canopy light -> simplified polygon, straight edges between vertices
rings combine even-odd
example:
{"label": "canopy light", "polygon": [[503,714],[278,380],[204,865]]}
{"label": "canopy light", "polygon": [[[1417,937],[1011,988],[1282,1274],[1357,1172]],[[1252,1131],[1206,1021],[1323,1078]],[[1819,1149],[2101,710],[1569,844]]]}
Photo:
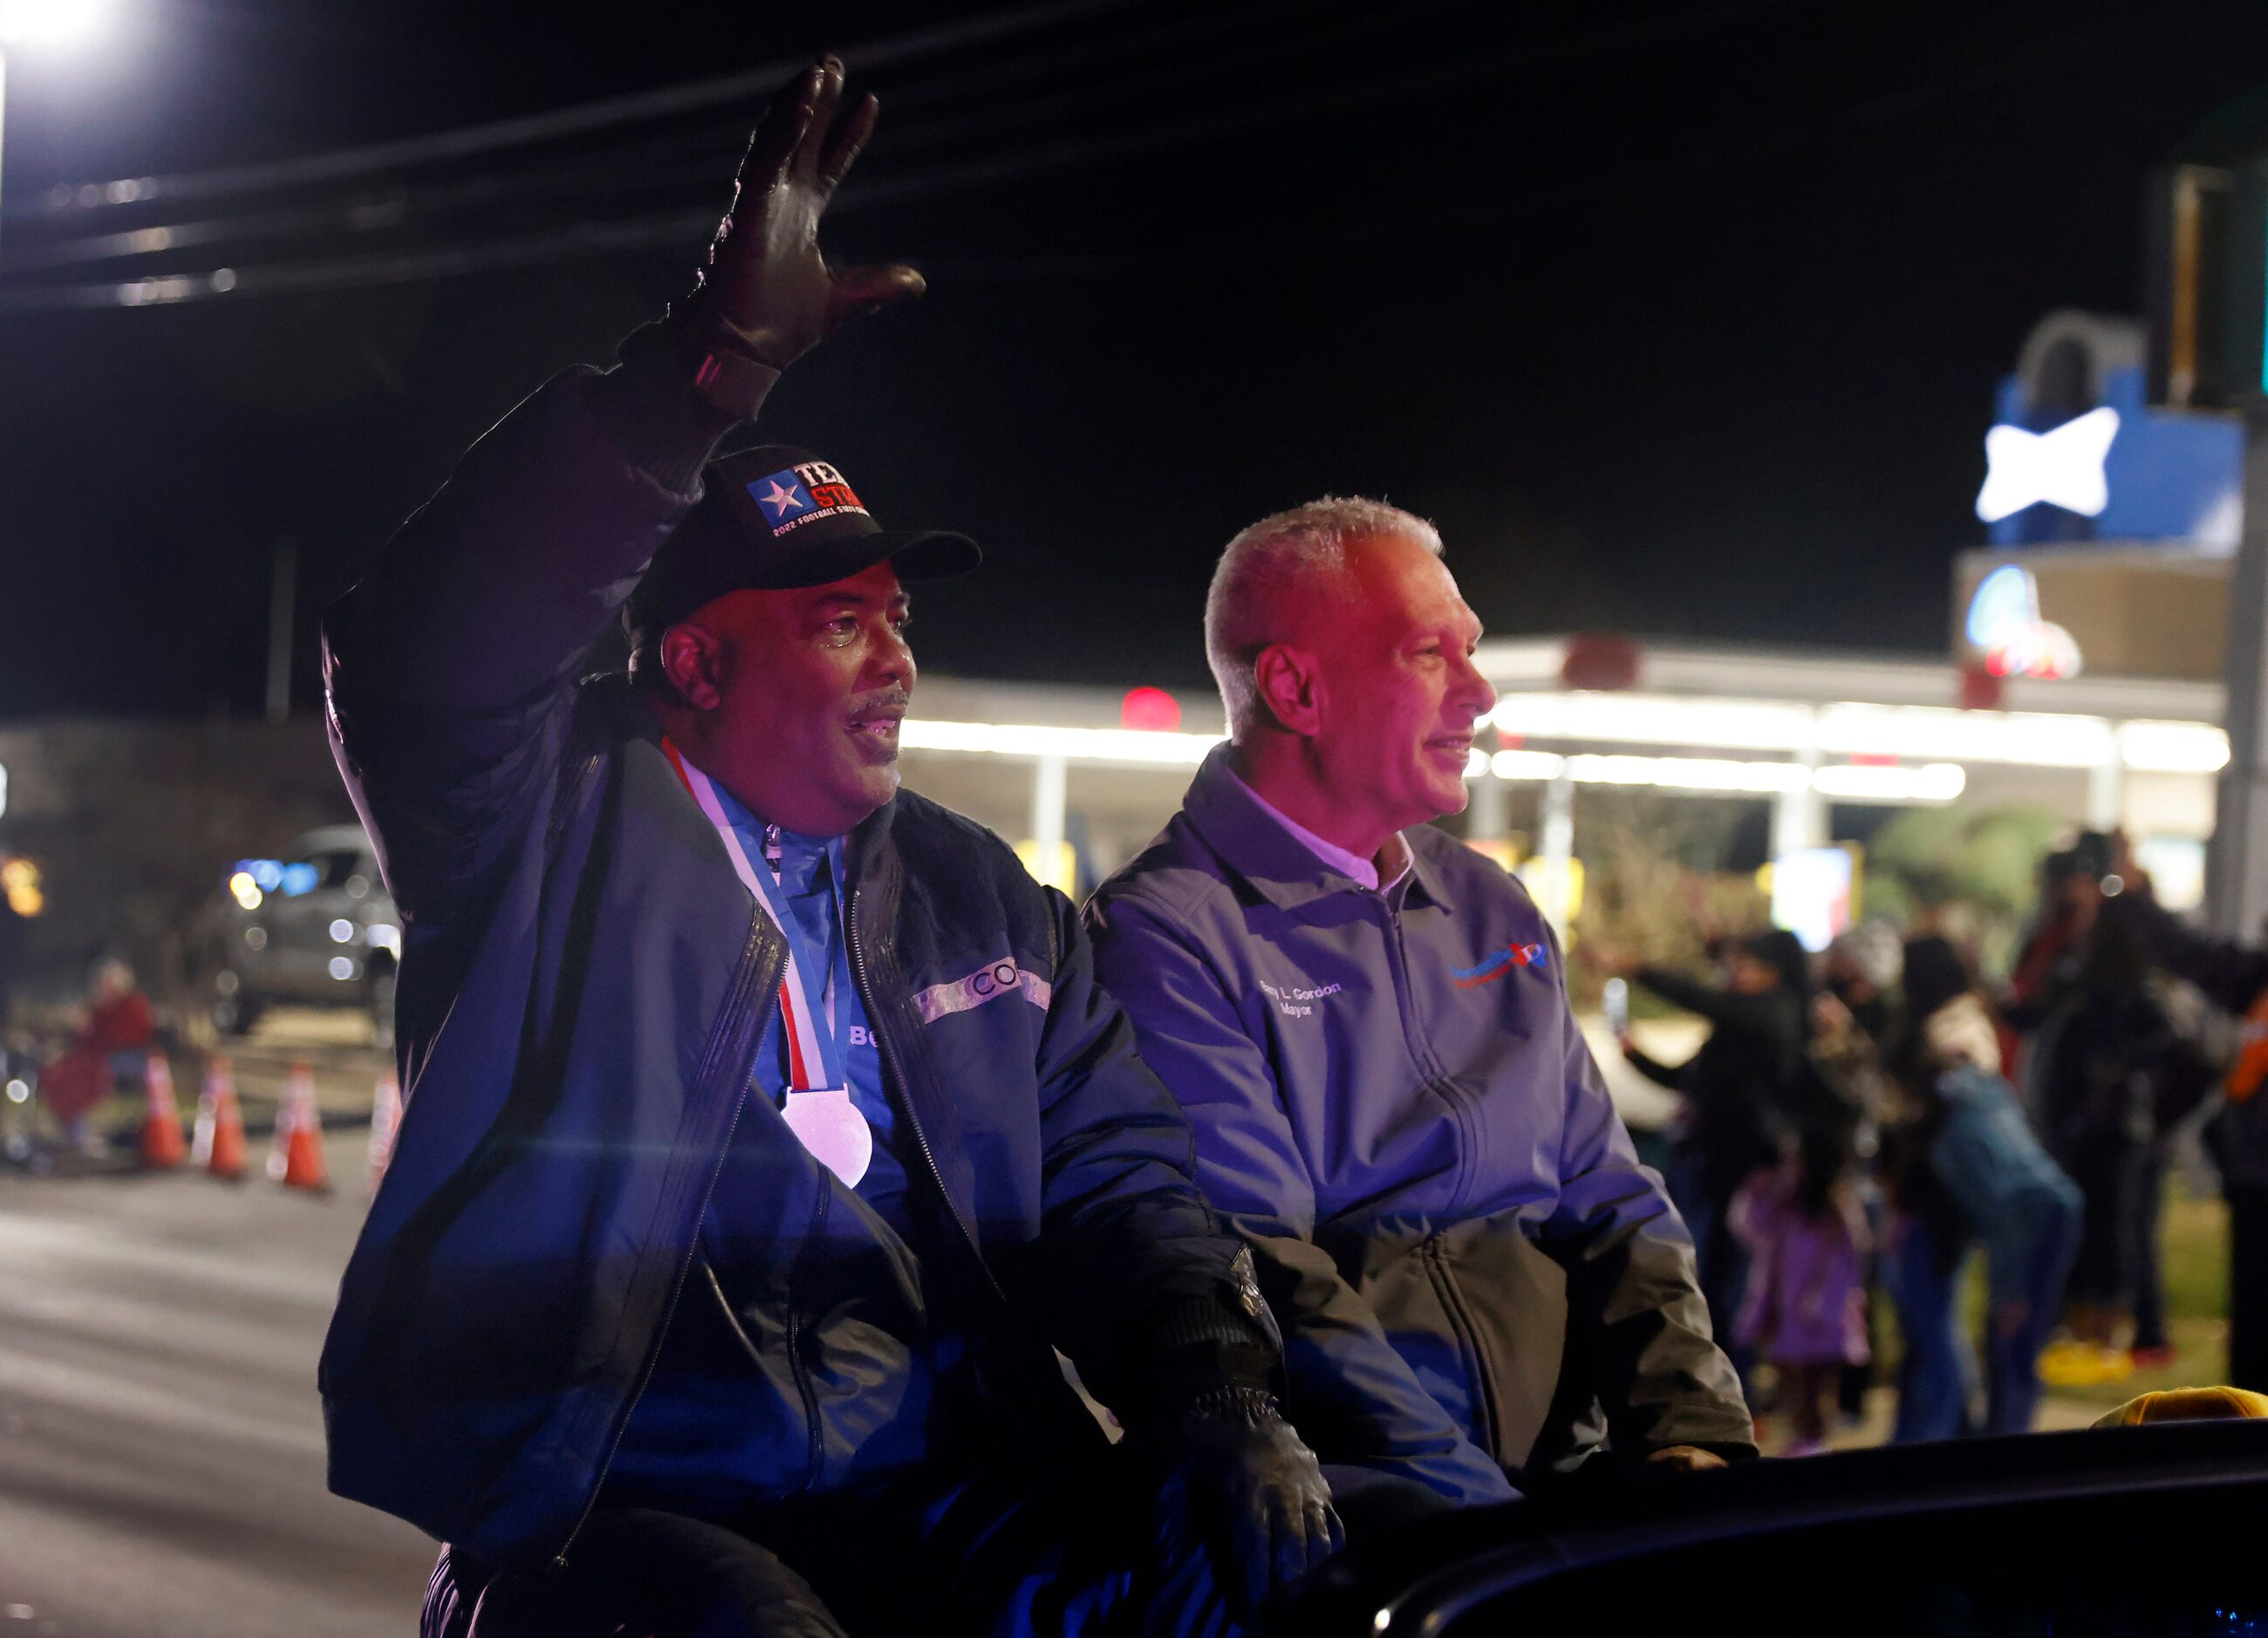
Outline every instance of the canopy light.
{"label": "canopy light", "polygon": [[1681,696],[1557,693],[1505,694],[1491,716],[1501,734],[1521,740],[1565,740],[1800,753],[1815,750],[1837,756],[2090,769],[2119,759],[2140,771],[2213,772],[2228,760],[2227,735],[2211,723],[2137,722],[2117,725],[2102,717],[2066,713],[1998,711],[1841,702],[1820,707]]}
{"label": "canopy light", "polygon": [[1519,737],[1715,746],[1735,749],[1795,750],[1810,741],[1815,713],[1807,705],[1629,693],[1554,692],[1505,694],[1490,717],[1500,733]]}
{"label": "canopy light", "polygon": [[998,754],[1034,758],[1054,755],[1073,760],[1145,766],[1196,766],[1226,735],[1207,735],[1153,730],[1104,729],[908,719],[901,724],[900,744],[905,749]]}
{"label": "canopy light", "polygon": [[1832,799],[1854,802],[1940,803],[1955,800],[1965,788],[1965,771],[1951,762],[1914,766],[1841,764],[1812,768],[1801,763],[1665,756],[1556,753],[1519,749],[1498,752],[1490,760],[1490,772],[1507,781],[1550,781],[1564,775],[1575,782],[1731,795],[1776,795],[1813,790]]}
{"label": "canopy light", "polygon": [[1989,473],[1976,501],[1976,515],[1986,524],[1997,522],[2036,503],[2046,503],[2090,518],[2101,514],[2109,503],[2104,463],[2120,424],[2117,410],[2105,407],[2091,410],[2043,434],[2005,424],[1993,426],[1985,437]]}
{"label": "canopy light", "polygon": [[1824,707],[1819,713],[1818,747],[1831,753],[2090,768],[2109,761],[2115,749],[2110,724],[2101,718],[2063,714],[1962,710],[1948,707],[1888,706],[1843,703]]}
{"label": "canopy light", "polygon": [[1826,765],[1815,769],[1811,785],[1815,791],[1832,799],[1852,802],[1903,802],[1946,803],[1956,799],[1965,788],[1965,771],[1956,764],[1938,762],[1915,766],[1867,764]]}
{"label": "canopy light", "polygon": [[2127,768],[2140,771],[2210,775],[2219,772],[2229,760],[2230,753],[2226,731],[2213,725],[2187,722],[2137,720],[2122,724],[2117,731],[2121,758]]}
{"label": "canopy light", "polygon": [[[1764,793],[1815,789],[1839,799],[1939,801],[1959,795],[1960,784],[1940,795],[1948,775],[1926,771],[1976,763],[2088,770],[2118,761],[2136,771],[2210,775],[2228,763],[2225,731],[2208,723],[2139,720],[2118,724],[2091,716],[1845,703],[1821,707],[1647,695],[1553,693],[1504,696],[1491,718],[1506,738],[1825,754],[1841,760],[1811,773],[1801,762],[1695,756],[1572,754],[1528,746],[1470,753],[1465,776],[1548,781],[1569,770],[1580,781]],[[909,719],[901,725],[901,746],[910,751],[990,754],[1110,765],[1195,768],[1226,736],[1178,731]],[[242,863],[261,887],[291,894],[313,884],[283,881],[283,868],[265,861]]]}

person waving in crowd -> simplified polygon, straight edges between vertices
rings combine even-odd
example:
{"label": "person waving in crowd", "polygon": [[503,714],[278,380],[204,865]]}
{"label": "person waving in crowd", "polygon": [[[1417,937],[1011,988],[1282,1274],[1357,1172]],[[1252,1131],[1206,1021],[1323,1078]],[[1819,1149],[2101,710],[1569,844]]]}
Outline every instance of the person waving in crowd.
{"label": "person waving in crowd", "polygon": [[[1752,1176],[1779,1163],[1787,1107],[1801,1070],[1811,1025],[1808,956],[1793,933],[1770,929],[1739,940],[1730,948],[1722,986],[1608,952],[1601,962],[1675,1006],[1706,1018],[1712,1027],[1694,1055],[1678,1066],[1662,1064],[1626,1039],[1621,1044],[1625,1058],[1649,1078],[1681,1094],[1683,1104],[1668,1172],[1674,1195],[1696,1239],[1700,1283],[1719,1332],[1731,1338],[1746,1295],[1749,1250],[1729,1223],[1734,1196]],[[1738,1357],[1745,1370],[1745,1343]]]}

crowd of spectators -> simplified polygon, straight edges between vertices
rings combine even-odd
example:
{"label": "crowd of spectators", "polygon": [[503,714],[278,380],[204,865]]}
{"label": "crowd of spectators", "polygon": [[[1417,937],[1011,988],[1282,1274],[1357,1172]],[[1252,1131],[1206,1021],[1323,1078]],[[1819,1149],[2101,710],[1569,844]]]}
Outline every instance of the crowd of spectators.
{"label": "crowd of spectators", "polygon": [[[1673,1066],[1623,1040],[1631,1063],[1683,1098],[1665,1172],[1692,1231],[1712,1319],[1758,1402],[1786,1415],[1793,1453],[1822,1448],[1837,1413],[1857,1415],[1875,1380],[1895,1387],[1894,1440],[2023,1430],[2033,1423],[2042,1387],[2111,1383],[2171,1363],[2160,1242],[2166,1178],[2179,1147],[2198,1175],[2216,1175],[2231,1207],[2231,1385],[2268,1389],[2268,1348],[2257,1333],[2268,1247],[2268,1145],[2251,1093],[2268,1075],[2268,953],[2203,936],[2159,905],[2120,838],[2090,834],[2044,861],[2039,912],[2002,981],[1982,974],[1972,952],[1940,933],[1862,922],[1815,958],[1781,930],[1713,943],[1715,982],[1595,951],[1605,967],[1710,1025],[1699,1050]],[[1981,1321],[1963,1293],[1978,1262],[1984,1289]]]}

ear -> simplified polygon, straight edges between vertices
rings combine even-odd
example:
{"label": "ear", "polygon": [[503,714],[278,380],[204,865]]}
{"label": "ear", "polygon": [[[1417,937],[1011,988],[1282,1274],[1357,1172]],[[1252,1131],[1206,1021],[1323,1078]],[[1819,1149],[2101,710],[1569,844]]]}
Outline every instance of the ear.
{"label": "ear", "polygon": [[699,710],[715,709],[720,701],[725,670],[725,647],[717,632],[697,621],[688,621],[671,627],[662,635],[659,660],[665,675],[687,704]]}
{"label": "ear", "polygon": [[1312,654],[1280,643],[1263,649],[1255,661],[1255,678],[1258,696],[1282,728],[1290,732],[1312,737],[1320,731],[1322,688],[1320,672]]}

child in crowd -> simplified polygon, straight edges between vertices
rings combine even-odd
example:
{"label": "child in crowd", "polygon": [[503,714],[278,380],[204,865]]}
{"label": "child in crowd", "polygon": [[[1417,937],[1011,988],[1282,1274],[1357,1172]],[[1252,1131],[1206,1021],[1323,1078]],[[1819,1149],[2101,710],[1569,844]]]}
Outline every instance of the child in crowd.
{"label": "child in crowd", "polygon": [[1845,1370],[1868,1362],[1865,1272],[1870,1237],[1851,1174],[1847,1131],[1836,1123],[1810,1123],[1791,1140],[1780,1166],[1751,1179],[1734,1202],[1730,1225],[1752,1256],[1750,1281],[1735,1326],[1736,1340],[1774,1366],[1794,1436],[1785,1455],[1814,1455],[1825,1448],[1826,1417]]}

